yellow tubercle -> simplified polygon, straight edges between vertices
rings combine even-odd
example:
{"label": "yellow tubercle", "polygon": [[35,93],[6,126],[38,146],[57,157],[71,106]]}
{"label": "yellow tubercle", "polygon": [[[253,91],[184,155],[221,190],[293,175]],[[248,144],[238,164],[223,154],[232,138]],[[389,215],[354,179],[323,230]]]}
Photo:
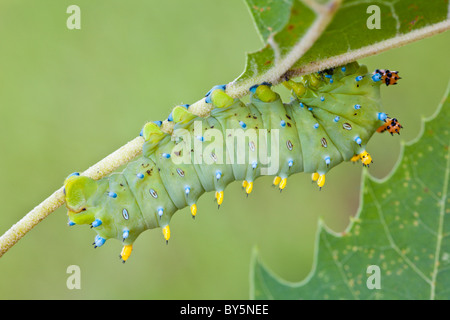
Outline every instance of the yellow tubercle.
{"label": "yellow tubercle", "polygon": [[234,103],[234,99],[227,94],[222,90],[214,90],[211,94],[211,99],[214,106],[218,108],[225,108],[230,106]]}
{"label": "yellow tubercle", "polygon": [[132,250],[132,245],[124,245],[123,250],[122,248],[121,254],[120,256],[123,261],[123,262],[127,261],[131,254]]}
{"label": "yellow tubercle", "polygon": [[265,85],[261,85],[256,88],[255,96],[256,95],[261,101],[266,102],[272,102],[276,100],[278,96],[275,92],[270,89],[270,86]]}
{"label": "yellow tubercle", "polygon": [[242,187],[245,188],[248,186],[248,183],[245,179],[242,183]]}
{"label": "yellow tubercle", "polygon": [[281,181],[281,177],[277,176],[276,175],[273,181],[273,185],[275,186],[279,185]]}
{"label": "yellow tubercle", "polygon": [[312,174],[312,181],[314,182],[318,180],[319,178],[319,174],[316,172]]}
{"label": "yellow tubercle", "polygon": [[182,106],[177,106],[173,109],[172,113],[173,117],[173,121],[176,123],[186,123],[197,117],[197,116],[193,114],[184,107]]}
{"label": "yellow tubercle", "polygon": [[223,203],[224,193],[223,191],[219,191],[221,192],[216,192],[216,196],[217,202],[219,206]]}
{"label": "yellow tubercle", "polygon": [[164,134],[157,124],[156,124],[152,122],[149,122],[145,124],[142,132],[144,140],[147,141],[149,141],[152,135],[163,136]]}
{"label": "yellow tubercle", "polygon": [[192,204],[190,207],[191,214],[194,218],[196,216],[197,212],[197,208],[196,204]]}
{"label": "yellow tubercle", "polygon": [[290,89],[294,92],[297,97],[301,97],[306,91],[306,90],[305,86],[301,83],[294,82],[293,80],[290,80],[283,82],[283,84],[286,88]]}
{"label": "yellow tubercle", "polygon": [[303,80],[310,86],[316,88],[319,86],[320,82],[320,81],[316,76],[315,74],[311,74],[303,76]]}
{"label": "yellow tubercle", "polygon": [[251,193],[253,188],[253,182],[248,182],[247,187],[246,185],[246,190],[245,190],[247,194],[247,195]]}
{"label": "yellow tubercle", "polygon": [[360,155],[355,155],[349,160],[352,162],[356,162],[360,159]]}
{"label": "yellow tubercle", "polygon": [[361,161],[365,167],[371,164],[372,162],[372,157],[370,155],[367,151],[364,151],[359,154]]}
{"label": "yellow tubercle", "polygon": [[318,184],[319,188],[322,188],[324,186],[325,182],[325,174],[321,174],[323,175],[320,175],[317,181],[317,186]]}
{"label": "yellow tubercle", "polygon": [[163,228],[162,232],[165,239],[167,243],[170,238],[170,230],[169,225],[167,225]]}
{"label": "yellow tubercle", "polygon": [[283,178],[280,183],[279,186],[280,190],[283,190],[286,186],[287,182],[287,178]]}

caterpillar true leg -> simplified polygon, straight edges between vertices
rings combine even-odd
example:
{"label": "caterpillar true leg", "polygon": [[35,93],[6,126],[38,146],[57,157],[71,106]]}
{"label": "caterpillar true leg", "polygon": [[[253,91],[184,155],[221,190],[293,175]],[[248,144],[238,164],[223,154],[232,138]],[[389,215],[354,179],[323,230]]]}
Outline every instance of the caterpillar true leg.
{"label": "caterpillar true leg", "polygon": [[301,77],[299,81],[288,80],[283,84],[292,92],[293,100],[284,104],[268,82],[250,87],[250,102],[246,104],[227,95],[225,85],[215,86],[206,95],[205,101],[214,107],[208,117],[199,117],[191,113],[188,105],[181,105],[174,108],[166,121],[173,122],[173,130],[170,134],[161,130],[162,121],[148,122],[143,128],[140,134],[145,140],[142,157],[128,164],[124,171],[96,181],[76,173],[69,176],[64,183],[69,220],[68,225],[89,224],[97,234],[94,240],[94,248],[103,246],[108,238],[116,238],[124,244],[120,256],[123,262],[129,259],[134,243],[140,233],[148,229],[161,228],[163,237],[167,244],[171,236],[169,224],[174,213],[185,207],[189,207],[191,216],[196,219],[198,198],[205,192],[214,192],[218,208],[223,204],[225,186],[234,181],[243,181],[242,186],[247,196],[253,191],[255,180],[264,175],[274,176],[273,183],[281,191],[285,189],[289,175],[301,172],[308,173],[321,190],[324,186],[326,173],[343,161],[360,162],[365,166],[370,166],[372,159],[365,146],[375,132],[399,133],[402,127],[396,118],[390,118],[381,109],[380,84],[395,85],[400,78],[397,71],[379,70],[369,74],[366,67],[355,62],[342,67],[329,69]]}
{"label": "caterpillar true leg", "polygon": [[368,152],[366,151],[362,151],[359,156],[364,167],[365,166],[369,166],[372,162],[373,164],[372,158]]}

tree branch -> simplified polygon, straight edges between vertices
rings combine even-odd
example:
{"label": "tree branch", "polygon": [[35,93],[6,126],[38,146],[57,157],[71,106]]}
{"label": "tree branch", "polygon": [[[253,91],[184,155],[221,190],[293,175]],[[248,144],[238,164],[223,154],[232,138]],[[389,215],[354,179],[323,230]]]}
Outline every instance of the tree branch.
{"label": "tree branch", "polygon": [[[5,234],[0,237],[0,257],[5,253],[27,233],[50,214],[63,205],[65,201],[64,196],[64,188],[62,187],[37,206],[18,222],[11,227]],[[132,160],[142,152],[142,146],[144,141],[141,137],[137,137],[119,149],[85,171],[81,174],[95,179],[99,179],[111,173],[121,166]]]}
{"label": "tree branch", "polygon": [[[264,75],[239,83],[230,82],[227,88],[227,93],[234,98],[240,98],[248,94],[248,88],[253,85],[265,81],[270,82],[275,85],[283,81],[283,77],[287,74],[292,77],[310,73],[350,62],[416,41],[450,29],[450,19],[391,39],[338,56],[319,61],[303,66],[299,69],[289,70],[292,66],[316,41],[331,20],[341,1],[333,0],[330,6],[321,8],[323,10],[306,35],[298,43],[291,52],[282,59],[277,65]],[[0,239],[0,257],[5,253],[28,232],[51,213],[64,204],[64,188],[62,187],[36,207],[17,223],[12,226]],[[137,137],[81,174],[97,180],[108,175],[141,154],[143,142],[142,137]],[[212,106],[206,103],[204,98],[189,106],[189,111],[198,116],[205,117],[210,113]],[[171,134],[173,127],[173,122],[164,121],[161,128],[165,132]]]}

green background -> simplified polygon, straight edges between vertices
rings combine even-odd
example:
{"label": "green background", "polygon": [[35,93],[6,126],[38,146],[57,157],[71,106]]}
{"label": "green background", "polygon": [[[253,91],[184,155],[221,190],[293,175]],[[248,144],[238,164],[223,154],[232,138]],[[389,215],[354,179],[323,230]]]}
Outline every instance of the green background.
{"label": "green background", "polygon": [[[4,232],[61,185],[68,174],[84,170],[135,137],[146,121],[165,119],[174,105],[198,101],[213,85],[230,82],[244,70],[245,52],[259,50],[261,43],[243,0],[141,1],[96,0],[82,1],[32,1],[2,0],[0,8],[0,234]],[[257,245],[261,259],[277,274],[288,281],[301,281],[311,269],[316,231],[319,217],[334,231],[343,231],[359,206],[361,166],[345,163],[327,174],[327,185],[319,192],[308,175],[298,174],[289,179],[283,194],[271,188],[272,177],[263,177],[257,181],[251,196],[247,199],[238,182],[226,188],[224,202],[218,212],[212,192],[199,200],[197,220],[193,221],[187,208],[177,213],[171,223],[172,239],[167,247],[159,230],[147,231],[136,241],[132,256],[126,264],[119,263],[121,244],[113,239],[94,251],[92,244],[95,233],[86,226],[67,228],[66,210],[62,207],[42,222],[0,259],[0,299],[247,299],[249,295],[249,267],[252,248]],[[388,174],[398,159],[400,142],[414,139],[419,132],[421,117],[433,114],[448,83],[450,36],[449,32],[359,61],[371,68],[397,69],[403,78],[397,86],[382,87],[383,103],[388,114],[397,117],[404,128],[401,136],[375,135],[367,147],[375,161],[368,171],[379,179]],[[71,3],[81,6],[81,30],[67,30],[67,8]],[[68,265],[78,265],[81,269],[81,290],[69,290],[66,285]],[[285,90],[279,86],[278,91],[287,97]]]}

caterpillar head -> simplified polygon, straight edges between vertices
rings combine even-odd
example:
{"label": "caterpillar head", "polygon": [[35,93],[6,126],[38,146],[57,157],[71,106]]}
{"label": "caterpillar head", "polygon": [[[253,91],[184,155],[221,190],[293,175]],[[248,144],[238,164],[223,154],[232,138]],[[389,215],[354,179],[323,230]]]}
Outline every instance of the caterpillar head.
{"label": "caterpillar head", "polygon": [[68,213],[70,221],[76,224],[88,224],[94,222],[94,214],[93,210],[89,210],[91,206],[90,199],[94,197],[98,189],[98,183],[89,177],[81,176],[77,173],[76,173],[69,176],[65,181],[64,186],[66,205],[69,211]]}

